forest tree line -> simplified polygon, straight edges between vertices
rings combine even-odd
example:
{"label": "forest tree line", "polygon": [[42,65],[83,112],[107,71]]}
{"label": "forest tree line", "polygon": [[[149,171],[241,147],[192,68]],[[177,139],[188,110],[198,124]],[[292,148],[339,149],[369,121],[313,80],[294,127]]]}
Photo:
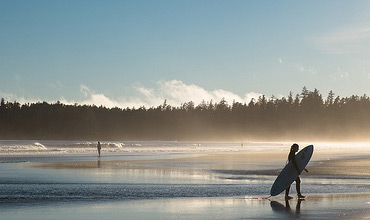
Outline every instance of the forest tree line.
{"label": "forest tree line", "polygon": [[177,140],[252,141],[294,140],[326,140],[330,141],[357,140],[370,140],[370,100],[368,95],[344,97],[335,96],[332,90],[324,99],[317,89],[311,91],[304,87],[301,93],[294,95],[291,91],[289,96],[280,98],[260,96],[257,100],[253,99],[248,103],[227,103],[224,99],[217,103],[204,101],[197,106],[192,101],[176,106],[170,106],[165,102],[160,106],[148,108],[144,107],[137,108],[107,108],[103,106],[87,105],[66,105],[60,102],[52,103],[43,102],[22,104],[1,99],[0,108],[0,139],[32,139],[73,140]]}

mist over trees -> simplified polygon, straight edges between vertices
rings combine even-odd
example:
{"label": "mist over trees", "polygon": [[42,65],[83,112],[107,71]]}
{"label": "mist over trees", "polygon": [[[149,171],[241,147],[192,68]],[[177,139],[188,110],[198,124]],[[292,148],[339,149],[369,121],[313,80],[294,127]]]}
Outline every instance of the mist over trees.
{"label": "mist over trees", "polygon": [[340,98],[331,91],[324,99],[317,89],[310,91],[304,86],[301,93],[294,95],[291,91],[288,97],[277,98],[261,96],[256,100],[245,103],[234,102],[228,104],[224,99],[217,103],[210,101],[196,105],[191,101],[178,106],[170,106],[165,102],[158,107],[144,108],[128,108],[124,109],[82,105],[66,105],[59,102],[53,103],[40,102],[40,103],[21,104],[17,102],[8,102],[1,98],[0,109],[0,139],[11,139],[96,140],[169,140],[262,141],[284,140],[288,141],[317,140],[327,141],[360,140],[370,140],[370,98],[366,95]]}

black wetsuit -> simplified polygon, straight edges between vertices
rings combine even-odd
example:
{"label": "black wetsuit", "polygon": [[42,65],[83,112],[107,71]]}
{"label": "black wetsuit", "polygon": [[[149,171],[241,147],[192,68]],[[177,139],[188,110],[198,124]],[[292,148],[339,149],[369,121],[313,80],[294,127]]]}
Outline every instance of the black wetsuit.
{"label": "black wetsuit", "polygon": [[[298,172],[299,170],[298,174],[300,174],[301,170],[300,172],[297,163],[296,165],[295,157],[295,153],[294,151],[290,151],[289,156],[288,154],[288,158],[289,162],[292,161],[292,163],[296,169]],[[299,176],[298,176],[296,180],[295,179],[296,183],[300,183],[301,182]]]}

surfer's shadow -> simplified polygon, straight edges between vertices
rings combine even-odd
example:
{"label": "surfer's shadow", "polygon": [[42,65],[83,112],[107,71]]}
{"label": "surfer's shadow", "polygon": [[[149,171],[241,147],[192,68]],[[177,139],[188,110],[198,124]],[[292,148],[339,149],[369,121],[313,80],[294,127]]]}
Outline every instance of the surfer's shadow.
{"label": "surfer's shadow", "polygon": [[303,201],[305,200],[298,199],[296,205],[295,209],[292,209],[290,205],[290,200],[285,200],[285,205],[284,205],[277,201],[271,201],[270,204],[271,207],[273,212],[289,216],[295,216],[300,214],[302,200]]}

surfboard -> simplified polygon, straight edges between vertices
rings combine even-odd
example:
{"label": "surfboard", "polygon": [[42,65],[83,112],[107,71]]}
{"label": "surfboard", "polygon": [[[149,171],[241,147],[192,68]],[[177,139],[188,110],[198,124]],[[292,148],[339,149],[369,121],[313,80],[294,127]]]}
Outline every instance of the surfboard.
{"label": "surfboard", "polygon": [[[283,168],[283,169],[278,176],[272,186],[270,193],[271,196],[275,196],[281,193],[293,183],[299,175],[291,161]],[[312,156],[314,148],[313,145],[309,145],[303,149],[295,155],[295,160],[298,167],[300,171],[303,171],[306,166],[310,160]]]}

